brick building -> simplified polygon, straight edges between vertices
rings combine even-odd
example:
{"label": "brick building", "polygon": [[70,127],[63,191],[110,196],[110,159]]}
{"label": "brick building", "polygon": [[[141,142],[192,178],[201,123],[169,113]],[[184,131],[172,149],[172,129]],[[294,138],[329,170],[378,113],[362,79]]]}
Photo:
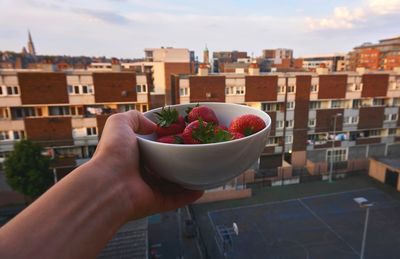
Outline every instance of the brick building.
{"label": "brick building", "polygon": [[348,54],[348,70],[354,71],[358,68],[364,68],[372,70],[393,70],[397,67],[400,67],[400,37],[393,38],[385,39],[379,41],[379,43],[375,44],[369,43],[365,43],[360,46],[354,48],[354,50]]}
{"label": "brick building", "polygon": [[379,156],[392,156],[400,154],[400,120],[399,116],[400,96],[400,74],[395,72],[387,73],[380,72],[361,74],[353,72],[318,73],[272,73],[266,74],[260,73],[256,65],[252,65],[248,74],[208,74],[206,70],[199,69],[199,75],[181,76],[175,78],[177,102],[181,103],[198,102],[227,102],[248,105],[265,111],[272,117],[272,127],[268,144],[260,161],[260,167],[282,167],[286,165],[282,159],[285,155],[294,169],[307,168],[311,174],[325,174],[328,170],[328,163],[333,155],[335,170],[344,172],[367,168],[368,162],[368,157]]}
{"label": "brick building", "polygon": [[36,70],[0,70],[0,164],[2,163],[6,154],[12,150],[14,143],[20,139],[25,138],[32,140],[44,146],[50,156],[54,157],[53,164],[57,177],[61,177],[75,167],[88,160],[94,152],[105,123],[107,117],[114,112],[121,112],[133,109],[144,111],[148,110],[150,105],[149,91],[152,81],[149,75],[130,72],[96,72],[81,70],[82,71],[58,72],[53,71],[47,72]]}

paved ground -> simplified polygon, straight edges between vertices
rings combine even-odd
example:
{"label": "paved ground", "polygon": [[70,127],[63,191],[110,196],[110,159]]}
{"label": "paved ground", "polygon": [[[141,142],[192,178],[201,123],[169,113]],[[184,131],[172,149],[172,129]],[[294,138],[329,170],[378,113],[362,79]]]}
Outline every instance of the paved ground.
{"label": "paved ground", "polygon": [[318,196],[314,196],[298,199],[213,211],[208,214],[215,230],[225,227],[231,228],[232,222],[236,222],[239,227],[239,235],[231,234],[225,235],[224,242],[220,238],[218,243],[221,251],[225,250],[230,258],[333,258],[344,258],[355,259],[360,257],[360,253],[365,214],[365,209],[360,208],[352,199],[356,197],[364,197],[375,203],[370,212],[366,258],[398,258],[400,250],[400,236],[398,230],[400,226],[400,201],[395,200],[380,190],[372,188]]}
{"label": "paved ground", "polygon": [[365,176],[358,176],[335,182],[331,184],[324,182],[318,182],[289,186],[255,189],[253,197],[241,200],[221,202],[209,204],[194,205],[193,209],[200,228],[209,258],[222,258],[221,249],[222,245],[218,246],[215,238],[217,226],[231,227],[232,222],[236,222],[239,226],[239,237],[232,236],[232,246],[227,245],[228,258],[359,258],[363,225],[365,217],[365,211],[357,207],[352,198],[358,196],[364,196],[377,202],[370,215],[369,235],[366,258],[397,258],[400,251],[400,235],[398,231],[400,227],[400,193]]}
{"label": "paved ground", "polygon": [[[169,258],[173,259],[180,258],[196,259],[201,258],[199,252],[197,242],[195,238],[187,238],[183,233],[183,224],[186,219],[188,219],[188,215],[183,207],[180,211],[180,215],[177,210],[155,215],[149,218],[149,225],[148,229],[149,241],[149,248],[153,247],[153,250],[158,254],[159,258]],[[180,218],[181,225],[178,224]]]}

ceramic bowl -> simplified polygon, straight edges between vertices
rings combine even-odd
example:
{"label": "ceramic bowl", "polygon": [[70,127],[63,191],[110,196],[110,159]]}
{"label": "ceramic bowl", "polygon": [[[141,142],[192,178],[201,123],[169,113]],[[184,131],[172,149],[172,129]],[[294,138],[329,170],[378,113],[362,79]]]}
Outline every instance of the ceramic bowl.
{"label": "ceramic bowl", "polygon": [[[203,190],[217,187],[222,185],[247,170],[256,162],[266,145],[271,126],[271,119],[268,114],[262,111],[248,106],[235,104],[223,103],[200,103],[201,106],[206,106],[210,108],[215,112],[220,124],[229,127],[231,121],[238,116],[246,114],[253,114],[262,118],[266,122],[266,127],[262,130],[252,135],[239,139],[220,143],[188,145],[178,144],[168,144],[156,142],[156,135],[138,135],[138,141],[141,155],[147,169],[170,181],[178,184],[186,188],[196,190]],[[185,110],[189,107],[195,106],[197,104],[182,104],[169,106],[177,109],[180,115],[185,116]],[[156,120],[155,112],[159,112],[162,108],[158,108],[144,113],[144,116],[155,122]]]}

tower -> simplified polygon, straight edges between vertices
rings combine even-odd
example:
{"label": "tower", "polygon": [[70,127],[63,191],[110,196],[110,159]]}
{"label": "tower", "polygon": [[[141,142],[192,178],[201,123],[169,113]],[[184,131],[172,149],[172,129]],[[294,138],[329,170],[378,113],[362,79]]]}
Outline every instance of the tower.
{"label": "tower", "polygon": [[203,63],[208,65],[209,63],[209,51],[207,47],[207,46],[206,44],[205,50],[203,52]]}
{"label": "tower", "polygon": [[28,53],[33,56],[36,56],[36,53],[34,45],[32,39],[30,31],[28,29]]}

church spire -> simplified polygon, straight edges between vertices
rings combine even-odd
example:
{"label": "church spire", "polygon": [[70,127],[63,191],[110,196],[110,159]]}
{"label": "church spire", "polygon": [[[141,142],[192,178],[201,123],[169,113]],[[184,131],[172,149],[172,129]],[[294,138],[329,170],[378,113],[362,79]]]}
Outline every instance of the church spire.
{"label": "church spire", "polygon": [[28,30],[28,53],[33,56],[36,56],[36,53],[33,41],[31,35],[29,28]]}

